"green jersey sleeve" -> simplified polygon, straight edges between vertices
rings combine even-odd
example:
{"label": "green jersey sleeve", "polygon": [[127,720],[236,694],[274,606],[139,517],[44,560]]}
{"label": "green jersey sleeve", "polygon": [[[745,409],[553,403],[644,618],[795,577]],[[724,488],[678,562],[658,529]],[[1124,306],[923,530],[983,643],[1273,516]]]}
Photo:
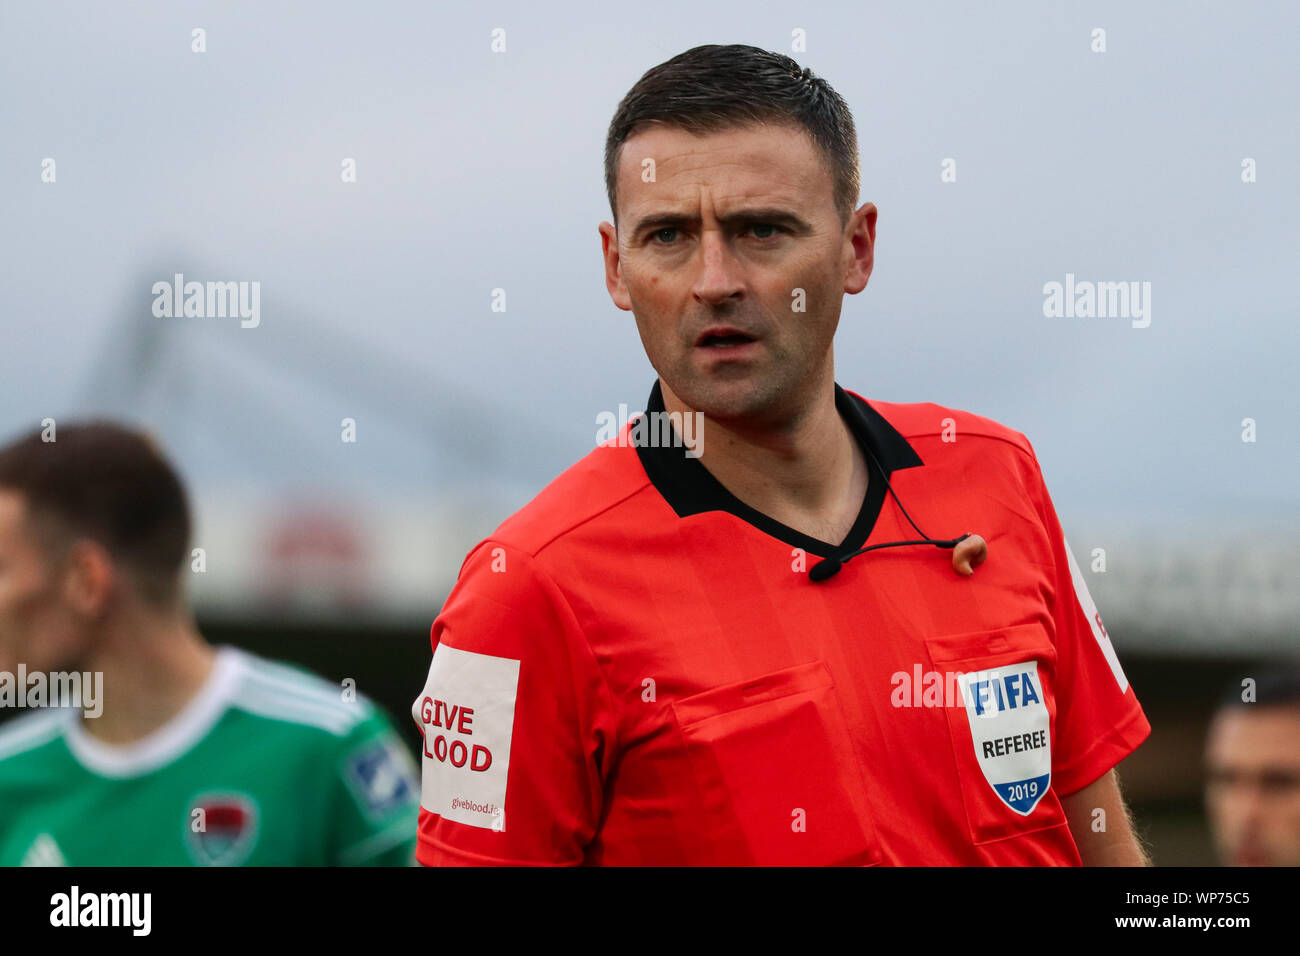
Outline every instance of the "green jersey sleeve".
{"label": "green jersey sleeve", "polygon": [[367,715],[341,740],[332,783],[337,793],[333,802],[336,808],[335,845],[331,854],[331,864],[346,866],[413,866],[420,793],[414,761],[384,714],[370,704]]}

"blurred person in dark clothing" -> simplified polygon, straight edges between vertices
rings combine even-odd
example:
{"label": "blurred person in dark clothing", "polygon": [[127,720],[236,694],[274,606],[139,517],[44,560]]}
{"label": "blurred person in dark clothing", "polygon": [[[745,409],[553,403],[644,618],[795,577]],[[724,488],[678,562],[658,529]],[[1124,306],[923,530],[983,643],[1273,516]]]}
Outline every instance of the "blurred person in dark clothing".
{"label": "blurred person in dark clothing", "polygon": [[1208,818],[1219,859],[1228,866],[1300,866],[1300,666],[1289,664],[1260,674],[1251,685],[1233,685],[1211,719],[1206,746],[1206,802]]}

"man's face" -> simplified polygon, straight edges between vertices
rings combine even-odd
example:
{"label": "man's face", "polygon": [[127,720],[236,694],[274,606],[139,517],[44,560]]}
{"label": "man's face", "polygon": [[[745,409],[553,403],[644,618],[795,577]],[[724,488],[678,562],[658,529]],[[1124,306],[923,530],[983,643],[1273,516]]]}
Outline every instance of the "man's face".
{"label": "man's face", "polygon": [[77,617],[63,600],[61,582],[62,575],[34,533],[27,519],[27,509],[23,496],[11,490],[0,489],[0,671],[15,673],[19,663],[25,664],[29,672],[63,670],[81,654],[84,641]]}
{"label": "man's face", "polygon": [[[675,127],[651,126],[624,142],[618,173],[619,228],[601,224],[608,290],[617,306],[633,311],[648,358],[667,386],[689,408],[718,420],[749,423],[788,422],[833,375],[832,342],[845,292],[860,292],[870,274],[876,207],[866,204],[843,226],[834,207],[831,171],[809,136],[798,127],[761,125],[698,137]],[[738,334],[704,337],[711,329]],[[653,182],[649,179],[647,160],[653,160]]]}
{"label": "man's face", "polygon": [[1220,859],[1227,865],[1300,865],[1300,706],[1271,706],[1257,710],[1236,708],[1221,712],[1211,725],[1207,747],[1207,811]]}

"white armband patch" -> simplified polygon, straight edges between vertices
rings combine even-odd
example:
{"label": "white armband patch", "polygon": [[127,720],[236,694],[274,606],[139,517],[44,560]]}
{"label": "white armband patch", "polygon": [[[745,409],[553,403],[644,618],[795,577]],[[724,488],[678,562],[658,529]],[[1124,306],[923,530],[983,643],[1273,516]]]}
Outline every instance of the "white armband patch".
{"label": "white armband patch", "polygon": [[457,649],[440,643],[435,651],[424,689],[411,711],[424,738],[422,764],[421,805],[430,812],[463,824],[503,831],[508,771],[520,661]]}
{"label": "white armband patch", "polygon": [[1122,693],[1126,693],[1129,685],[1112,644],[1106,632],[1098,610],[1088,590],[1085,580],[1069,546],[1068,541],[1063,538],[1065,545],[1074,592],[1080,606],[1089,623],[1093,635],[1110,667]]}

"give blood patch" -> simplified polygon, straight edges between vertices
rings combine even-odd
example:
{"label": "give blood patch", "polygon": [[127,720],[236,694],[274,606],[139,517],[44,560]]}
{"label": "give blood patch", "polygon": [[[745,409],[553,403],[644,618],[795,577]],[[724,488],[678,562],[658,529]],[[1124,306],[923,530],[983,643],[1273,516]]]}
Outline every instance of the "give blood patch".
{"label": "give blood patch", "polygon": [[441,644],[436,647],[424,689],[411,710],[423,737],[421,803],[426,810],[449,820],[503,832],[508,772],[520,661],[467,651]]}

